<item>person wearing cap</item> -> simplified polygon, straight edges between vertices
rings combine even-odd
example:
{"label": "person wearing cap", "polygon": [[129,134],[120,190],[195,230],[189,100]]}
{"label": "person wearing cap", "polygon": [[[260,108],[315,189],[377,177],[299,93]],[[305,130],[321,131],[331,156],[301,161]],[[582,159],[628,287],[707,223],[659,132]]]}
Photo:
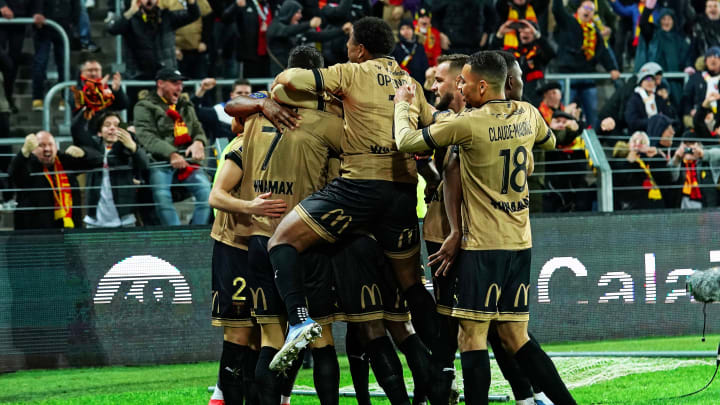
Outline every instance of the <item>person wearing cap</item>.
{"label": "person wearing cap", "polygon": [[421,83],[425,81],[425,72],[429,66],[428,59],[423,45],[418,40],[414,33],[413,21],[404,18],[400,23],[398,40],[391,54],[400,65],[401,68],[406,71],[416,80]]}
{"label": "person wearing cap", "polygon": [[[698,108],[710,94],[719,92],[720,74],[720,47],[714,46],[707,49],[705,53],[705,69],[691,75],[684,87],[682,100],[683,112],[683,119],[686,126],[691,126],[692,120]],[[719,105],[715,101],[710,104],[710,109],[716,114]]]}
{"label": "person wearing cap", "polygon": [[704,14],[698,16],[692,27],[691,46],[691,60],[695,61],[703,56],[704,51],[712,47],[720,46],[720,3],[716,0],[705,0],[705,10]]}
{"label": "person wearing cap", "polygon": [[[594,21],[596,8],[594,2],[590,0],[585,0],[574,3],[577,7],[574,16],[570,14],[561,1],[553,1],[552,11],[556,21],[555,41],[559,44],[564,44],[563,52],[559,53],[557,59],[557,70],[561,73],[592,73],[596,71],[597,65],[602,65],[610,74],[612,80],[617,80],[620,75],[617,63],[602,39],[602,34]],[[594,127],[598,116],[597,107],[597,88],[594,80],[576,80],[571,83],[571,99],[579,101],[587,118],[588,124]]]}
{"label": "person wearing cap", "polygon": [[619,133],[627,127],[624,117],[625,107],[627,102],[634,93],[634,89],[636,88],[638,75],[652,75],[655,79],[656,86],[660,86],[663,81],[662,75],[663,71],[662,67],[658,64],[654,62],[648,62],[641,67],[637,74],[629,78],[621,88],[617,90],[603,106],[599,113],[600,124],[596,130],[599,134],[612,134]]}
{"label": "person wearing cap", "polygon": [[180,221],[174,207],[170,187],[172,183],[187,183],[189,191],[194,195],[196,201],[192,220],[192,224],[207,224],[210,216],[208,201],[210,190],[210,183],[207,175],[200,165],[205,157],[204,149],[207,144],[207,139],[192,104],[186,95],[181,95],[184,77],[179,71],[169,68],[162,68],[156,75],[156,90],[137,103],[134,108],[134,122],[137,136],[141,144],[151,156],[151,161],[159,164],[151,165],[149,178],[158,216],[162,225],[179,225]]}
{"label": "person wearing cap", "polygon": [[657,84],[655,80],[655,75],[651,72],[638,72],[636,83],[633,94],[629,98],[625,107],[624,118],[630,131],[647,131],[649,118],[659,113],[661,113],[673,119],[678,118],[674,108],[667,99],[664,99],[656,94]]}
{"label": "person wearing cap", "polygon": [[437,58],[442,54],[442,50],[440,36],[440,32],[437,28],[432,26],[432,15],[427,9],[423,7],[416,14],[413,22],[415,35],[417,36],[419,42],[423,44],[428,61],[429,66],[433,67],[437,65]]}

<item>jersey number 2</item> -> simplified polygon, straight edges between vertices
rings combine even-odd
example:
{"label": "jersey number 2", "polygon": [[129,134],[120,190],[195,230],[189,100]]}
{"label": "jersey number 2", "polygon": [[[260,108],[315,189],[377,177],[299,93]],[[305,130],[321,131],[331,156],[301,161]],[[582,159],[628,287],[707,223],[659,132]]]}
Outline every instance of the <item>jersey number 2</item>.
{"label": "jersey number 2", "polygon": [[233,286],[238,286],[236,285],[240,284],[240,286],[232,297],[233,302],[234,301],[245,301],[247,297],[241,296],[242,291],[245,289],[246,285],[246,281],[243,277],[238,277],[233,280]]}
{"label": "jersey number 2", "polygon": [[[527,181],[527,172],[528,154],[527,149],[523,146],[519,146],[514,152],[512,156],[512,162],[514,167],[512,171],[510,171],[511,149],[502,149],[499,154],[503,159],[503,173],[501,194],[508,194],[508,186],[512,187],[513,190],[518,193],[524,191]],[[522,184],[518,184],[517,177],[520,172],[523,172],[522,180]],[[519,158],[521,154],[523,158]]]}

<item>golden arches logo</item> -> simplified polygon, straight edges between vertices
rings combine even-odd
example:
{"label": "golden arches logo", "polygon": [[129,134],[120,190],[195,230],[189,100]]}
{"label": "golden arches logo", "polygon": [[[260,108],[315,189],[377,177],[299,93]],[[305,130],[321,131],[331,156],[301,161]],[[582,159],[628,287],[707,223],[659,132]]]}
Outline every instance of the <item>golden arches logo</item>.
{"label": "golden arches logo", "polygon": [[523,292],[524,296],[524,305],[526,306],[528,305],[528,301],[529,291],[530,285],[525,285],[521,283],[518,288],[516,294],[516,295],[514,303],[514,307],[518,307],[520,297],[520,293]]}
{"label": "golden arches logo", "polygon": [[262,310],[266,311],[267,309],[267,303],[265,294],[262,288],[260,287],[256,289],[250,288],[253,300],[253,304],[254,308],[258,308],[258,306],[260,294],[262,294]]}
{"label": "golden arches logo", "polygon": [[[364,284],[361,290],[361,308],[364,310],[366,307],[365,292],[366,290],[370,299],[371,305],[375,306],[378,300],[381,306],[382,304],[382,296],[378,285],[374,283],[370,286]],[[377,301],[376,299],[376,292],[377,294]]]}
{"label": "golden arches logo", "polygon": [[344,209],[335,209],[324,214],[320,219],[324,221],[328,219],[331,215],[335,215],[335,217],[330,224],[331,227],[335,227],[341,222],[345,221],[344,225],[336,233],[341,234],[349,225],[352,221],[352,217],[344,215]]}
{"label": "golden arches logo", "polygon": [[492,283],[489,287],[486,294],[485,303],[485,307],[489,307],[490,297],[493,291],[495,291],[495,303],[496,305],[500,298],[501,290],[497,283]]}

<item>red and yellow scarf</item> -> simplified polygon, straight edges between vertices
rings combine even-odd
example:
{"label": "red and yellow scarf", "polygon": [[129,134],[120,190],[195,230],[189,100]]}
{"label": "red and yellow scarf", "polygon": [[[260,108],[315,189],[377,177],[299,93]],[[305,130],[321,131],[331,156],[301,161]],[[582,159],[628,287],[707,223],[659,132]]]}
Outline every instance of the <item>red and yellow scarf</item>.
{"label": "red and yellow scarf", "polygon": [[653,177],[649,167],[641,158],[637,158],[636,162],[643,169],[647,176],[643,183],[643,188],[648,190],[648,200],[662,200],[662,194]]}
{"label": "red and yellow scarf", "polygon": [[81,81],[83,85],[82,89],[78,90],[75,86],[70,86],[74,96],[75,106],[75,112],[86,106],[86,108],[83,114],[86,119],[91,119],[97,112],[106,108],[112,104],[114,100],[114,96],[111,90],[107,85],[103,83],[102,79],[87,79],[81,75]]}
{"label": "red and yellow scarf", "polygon": [[174,146],[181,146],[188,143],[192,141],[192,139],[188,131],[188,128],[179,112],[177,110],[175,104],[169,104],[169,108],[166,111],[166,115],[171,118],[174,122]]}
{"label": "red and yellow scarf", "polygon": [[[523,19],[536,24],[538,23],[537,17],[532,6],[533,5],[528,4],[525,9],[525,15],[522,19],[519,14],[518,9],[511,5],[509,8],[507,20],[512,21],[519,21]],[[515,49],[519,47],[519,42],[516,30],[512,30],[504,35],[503,48],[506,50],[511,50]]]}
{"label": "red and yellow scarf", "polygon": [[[548,125],[550,125],[552,118],[552,117],[554,110],[550,107],[543,101],[538,108],[538,109]],[[562,104],[561,103],[560,107],[561,111],[563,108]]]}
{"label": "red and yellow scarf", "polygon": [[584,53],[587,60],[591,60],[595,55],[595,51],[597,43],[597,36],[598,36],[596,28],[593,22],[582,22],[579,18],[576,12],[575,17],[583,32],[583,38],[582,49]]}
{"label": "red and yellow scarf", "polygon": [[72,219],[72,207],[73,203],[69,180],[59,159],[56,157],[53,165],[54,181],[47,167],[43,167],[44,174],[52,190],[54,198],[54,220],[63,219],[63,228],[74,228],[74,223]]}
{"label": "red and yellow scarf", "polygon": [[685,179],[684,184],[682,190],[683,194],[689,196],[693,200],[701,200],[702,196],[700,188],[698,184],[697,169],[697,160],[685,160],[683,161],[685,168]]}
{"label": "red and yellow scarf", "polygon": [[[637,47],[639,42],[640,32],[640,24],[641,16],[635,23],[634,35],[632,45],[633,47]],[[637,6],[639,11],[639,15],[642,16],[643,12],[645,8],[645,4],[644,0],[641,0]],[[654,20],[652,13],[649,18],[649,23],[653,24]]]}

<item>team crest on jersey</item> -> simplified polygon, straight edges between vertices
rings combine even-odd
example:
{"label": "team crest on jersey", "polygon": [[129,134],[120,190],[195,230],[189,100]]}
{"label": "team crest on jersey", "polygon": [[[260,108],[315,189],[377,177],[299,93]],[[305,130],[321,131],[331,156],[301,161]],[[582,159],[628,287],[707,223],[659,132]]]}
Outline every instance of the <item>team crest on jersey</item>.
{"label": "team crest on jersey", "polygon": [[267,94],[266,94],[259,92],[254,92],[256,93],[252,93],[249,97],[255,99],[263,99],[268,97]]}

